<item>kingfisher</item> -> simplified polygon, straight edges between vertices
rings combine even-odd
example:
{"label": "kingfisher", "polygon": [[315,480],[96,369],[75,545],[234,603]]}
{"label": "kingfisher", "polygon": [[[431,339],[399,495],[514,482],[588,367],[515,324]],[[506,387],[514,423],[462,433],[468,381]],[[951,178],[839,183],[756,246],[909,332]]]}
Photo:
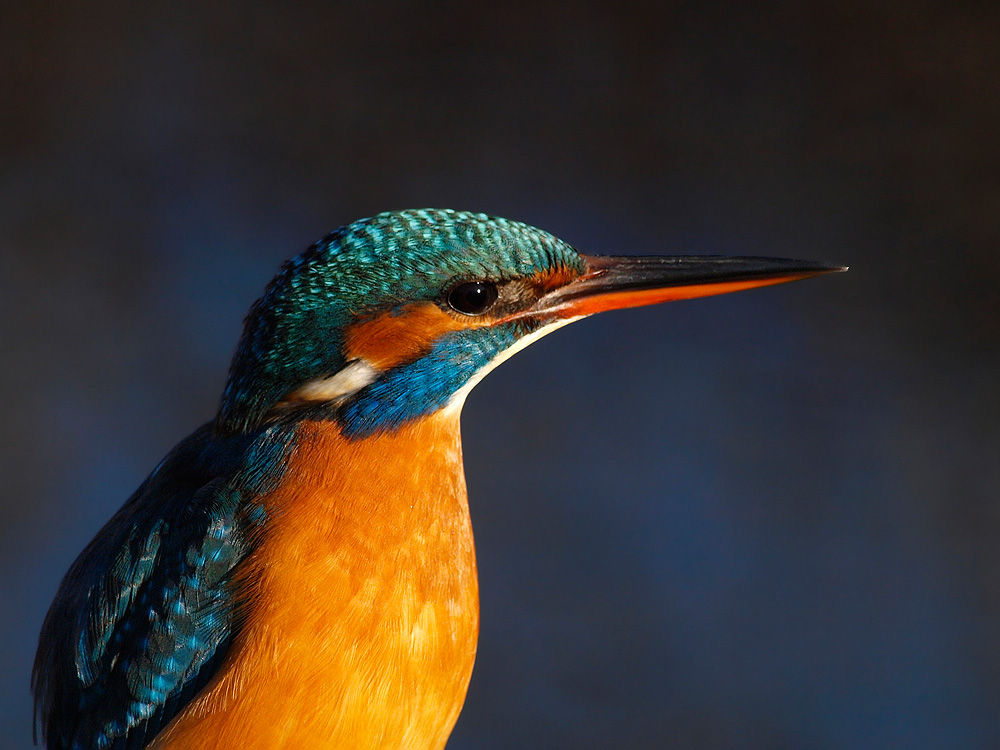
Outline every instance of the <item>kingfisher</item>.
{"label": "kingfisher", "polygon": [[845,269],[816,262],[754,257],[585,255],[543,230],[479,213],[428,209],[387,212],[339,228],[284,265],[249,312],[216,416],[172,449],[72,564],[44,621],[33,671],[36,723],[49,750],[191,750],[266,749],[441,750],[463,705],[476,654],[479,623],[477,571],[462,460],[459,413],[470,390],[495,366],[549,332],[593,313],[754,288]]}

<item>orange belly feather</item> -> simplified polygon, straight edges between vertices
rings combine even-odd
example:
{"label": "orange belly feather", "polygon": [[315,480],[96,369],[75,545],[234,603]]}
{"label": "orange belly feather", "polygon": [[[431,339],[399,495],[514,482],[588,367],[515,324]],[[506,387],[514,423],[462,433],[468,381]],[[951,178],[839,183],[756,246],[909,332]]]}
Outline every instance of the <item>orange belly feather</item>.
{"label": "orange belly feather", "polygon": [[462,463],[458,410],[447,409],[389,434],[352,442],[344,439],[334,423],[314,422],[303,425],[303,436],[289,464],[286,483],[264,500],[271,520],[266,537],[240,571],[252,603],[248,619],[217,676],[152,743],[152,750],[199,750],[303,748],[426,750],[443,748],[463,704],[476,652],[479,617],[475,558]]}

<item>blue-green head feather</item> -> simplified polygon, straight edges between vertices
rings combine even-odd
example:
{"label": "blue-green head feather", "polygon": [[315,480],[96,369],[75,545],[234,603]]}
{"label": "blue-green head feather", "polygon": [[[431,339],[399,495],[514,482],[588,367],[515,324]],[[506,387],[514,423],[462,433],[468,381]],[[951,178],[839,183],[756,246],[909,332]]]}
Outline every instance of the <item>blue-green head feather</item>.
{"label": "blue-green head feather", "polygon": [[[547,233],[521,223],[470,212],[425,209],[387,212],[339,228],[284,265],[246,319],[244,333],[233,361],[217,421],[218,429],[228,432],[251,430],[296,402],[288,398],[308,384],[336,376],[352,364],[347,338],[351,327],[421,302],[438,306],[447,314],[462,318],[461,313],[449,308],[448,292],[464,282],[488,281],[502,289],[497,310],[531,306],[546,290],[538,279],[556,273],[572,279],[585,271],[586,263],[569,245]],[[326,416],[339,418],[348,432],[363,434],[386,429],[439,408],[480,369],[541,324],[539,320],[523,319],[516,322],[444,332],[416,357],[396,363],[388,371],[368,372],[363,387],[327,406]]]}

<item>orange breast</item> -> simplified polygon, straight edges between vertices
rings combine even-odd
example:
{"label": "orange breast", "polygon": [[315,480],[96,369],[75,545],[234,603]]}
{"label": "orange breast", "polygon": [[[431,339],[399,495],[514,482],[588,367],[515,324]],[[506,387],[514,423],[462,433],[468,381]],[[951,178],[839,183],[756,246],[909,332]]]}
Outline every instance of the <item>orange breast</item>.
{"label": "orange breast", "polygon": [[309,423],[288,468],[286,483],[265,500],[272,520],[266,538],[241,570],[253,602],[250,616],[217,678],[155,739],[154,750],[314,748],[420,750],[443,747],[461,709],[474,662],[478,632],[478,596],[474,552],[463,471],[457,410],[447,409],[395,433],[354,442],[344,440],[333,423]]}

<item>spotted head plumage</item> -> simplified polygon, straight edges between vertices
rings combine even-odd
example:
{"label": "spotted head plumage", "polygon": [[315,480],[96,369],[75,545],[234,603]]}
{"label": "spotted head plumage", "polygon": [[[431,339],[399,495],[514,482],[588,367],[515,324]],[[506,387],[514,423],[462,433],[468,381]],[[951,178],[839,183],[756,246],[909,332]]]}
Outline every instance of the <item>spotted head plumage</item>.
{"label": "spotted head plumage", "polygon": [[224,431],[250,430],[266,418],[299,408],[316,407],[311,411],[340,419],[347,433],[362,435],[393,427],[403,421],[438,409],[494,359],[547,322],[543,317],[519,316],[547,293],[586,272],[588,264],[572,247],[547,233],[521,223],[475,213],[446,210],[409,210],[382,214],[341,227],[286,264],[250,312],[222,400],[218,423]]}

